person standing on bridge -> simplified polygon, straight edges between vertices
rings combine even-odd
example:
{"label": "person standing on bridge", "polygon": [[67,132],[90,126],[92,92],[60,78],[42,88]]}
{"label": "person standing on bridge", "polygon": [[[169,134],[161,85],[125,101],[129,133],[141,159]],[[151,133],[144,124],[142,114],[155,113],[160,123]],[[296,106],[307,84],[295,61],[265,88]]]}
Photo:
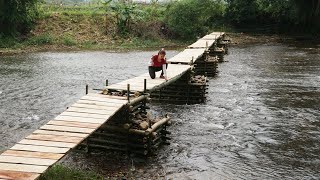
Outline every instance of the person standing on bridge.
{"label": "person standing on bridge", "polygon": [[167,74],[166,70],[168,66],[168,64],[165,57],[166,53],[164,49],[163,47],[158,53],[157,55],[153,55],[150,61],[149,66],[149,73],[151,78],[155,80],[156,72],[161,71],[162,71],[160,77],[162,79],[168,80],[167,79]]}

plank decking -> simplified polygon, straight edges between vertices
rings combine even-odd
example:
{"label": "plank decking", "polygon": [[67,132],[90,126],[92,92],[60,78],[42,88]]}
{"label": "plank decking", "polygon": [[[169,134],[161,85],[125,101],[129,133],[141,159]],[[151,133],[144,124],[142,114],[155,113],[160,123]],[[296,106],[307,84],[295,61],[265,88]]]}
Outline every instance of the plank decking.
{"label": "plank decking", "polygon": [[[0,156],[0,179],[8,179],[31,180],[36,179],[50,167],[58,161],[64,156],[73,148],[79,144],[102,125],[108,121],[112,116],[128,103],[126,97],[122,97],[90,93],[84,96],[55,118],[39,128],[9,149],[3,152]],[[168,81],[159,78],[151,79],[148,73],[108,86],[107,89],[120,90],[127,90],[127,84],[130,84],[130,91],[135,91],[144,92],[144,80],[147,80],[146,91],[150,92],[175,81],[185,73],[192,68],[191,64],[203,55],[206,50],[214,44],[218,37],[225,33],[215,32],[200,39],[195,43],[191,45],[181,53],[168,60],[169,65],[167,71]]]}

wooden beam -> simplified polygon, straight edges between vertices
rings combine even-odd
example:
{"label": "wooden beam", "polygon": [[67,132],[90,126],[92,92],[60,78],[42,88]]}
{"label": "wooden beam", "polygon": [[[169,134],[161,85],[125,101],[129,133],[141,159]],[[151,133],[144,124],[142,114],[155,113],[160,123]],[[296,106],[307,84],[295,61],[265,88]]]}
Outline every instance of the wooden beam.
{"label": "wooden beam", "polygon": [[61,159],[64,155],[62,154],[54,153],[40,152],[24,151],[10,150],[8,150],[4,152],[3,151],[2,155],[12,156],[27,157],[37,158],[48,159],[52,159],[57,160]]}

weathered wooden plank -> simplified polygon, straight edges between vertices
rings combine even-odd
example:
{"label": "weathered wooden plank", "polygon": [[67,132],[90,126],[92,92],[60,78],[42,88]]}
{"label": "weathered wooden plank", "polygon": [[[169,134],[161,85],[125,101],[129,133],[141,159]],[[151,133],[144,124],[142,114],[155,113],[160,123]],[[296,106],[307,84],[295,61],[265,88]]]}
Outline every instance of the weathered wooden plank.
{"label": "weathered wooden plank", "polygon": [[110,115],[114,113],[115,111],[116,110],[111,111],[103,110],[90,109],[84,108],[73,107],[69,107],[67,110],[67,112],[77,112],[82,113],[95,114],[106,115]]}
{"label": "weathered wooden plank", "polygon": [[[102,124],[106,122],[106,119],[97,119],[85,117],[78,117],[66,116],[60,115],[56,117],[55,120],[68,121],[76,122],[91,123],[100,123]],[[68,131],[71,132],[73,131]]]}
{"label": "weathered wooden plank", "polygon": [[96,105],[100,106],[109,107],[119,107],[123,106],[123,104],[119,104],[112,102],[95,101],[93,100],[81,100],[81,99],[77,101],[77,103],[82,104]]}
{"label": "weathered wooden plank", "polygon": [[100,125],[101,127],[101,124],[95,123],[86,123],[76,122],[66,121],[52,120],[47,123],[47,125],[54,125],[61,126],[76,127],[84,128],[93,129],[97,129]]}
{"label": "weathered wooden plank", "polygon": [[95,101],[106,102],[118,104],[125,104],[126,102],[125,100],[111,99],[104,98],[91,96],[84,96],[80,98],[82,99],[80,100],[90,100]]}
{"label": "weathered wooden plank", "polygon": [[1,155],[0,158],[0,163],[8,163],[21,164],[25,164],[41,166],[50,166],[57,162],[55,161],[57,160],[45,159],[35,158],[23,157],[11,156],[7,156]]}
{"label": "weathered wooden plank", "polygon": [[75,117],[92,118],[90,119],[102,119],[107,120],[110,116],[111,114],[114,114],[110,112],[110,114],[110,115],[107,115],[105,114],[106,115],[96,114],[85,113],[71,112],[66,111],[60,114],[60,115],[64,116]]}
{"label": "weathered wooden plank", "polygon": [[52,147],[58,147],[73,148],[78,145],[74,143],[57,142],[53,141],[46,141],[36,140],[24,139],[17,143],[20,144],[37,145]]}
{"label": "weathered wooden plank", "polygon": [[126,97],[118,96],[107,95],[96,93],[90,93],[86,95],[91,96],[104,98],[113,99],[126,100]]}
{"label": "weathered wooden plank", "polygon": [[38,166],[34,165],[18,164],[4,163],[0,163],[0,170],[4,170],[15,171],[23,172],[38,173],[42,173],[49,167],[45,166]]}
{"label": "weathered wooden plank", "polygon": [[[73,143],[77,144],[81,142],[83,139],[84,138],[74,137],[66,136],[50,135],[36,134],[32,134],[26,137],[26,139],[40,140],[47,141],[66,142],[69,143]],[[91,128],[90,130],[92,130]]]}
{"label": "weathered wooden plank", "polygon": [[0,170],[0,179],[11,180],[32,180],[37,179],[40,175],[41,174],[33,173],[22,172],[16,171],[4,170]]}
{"label": "weathered wooden plank", "polygon": [[55,153],[60,154],[68,152],[70,149],[71,148],[66,148],[50,147],[43,146],[27,145],[17,144],[10,148],[12,150],[27,151],[42,152]]}
{"label": "weathered wooden plank", "polygon": [[37,130],[32,133],[34,134],[40,134],[55,135],[70,136],[75,137],[79,137],[86,138],[89,134],[76,133],[66,132],[57,131],[45,130]]}
{"label": "weathered wooden plank", "polygon": [[[119,85],[115,84],[107,87],[108,89],[121,90],[127,90],[127,85]],[[130,86],[130,91],[134,91],[143,92],[144,90],[144,88],[142,87],[132,86],[134,87]]]}
{"label": "weathered wooden plank", "polygon": [[118,110],[122,108],[118,107],[112,107],[97,105],[88,104],[82,103],[84,104],[76,103],[71,106],[72,107],[84,108],[91,109],[103,110],[108,111],[113,111],[113,112]]}
{"label": "weathered wooden plank", "polygon": [[209,48],[214,44],[215,40],[203,40],[201,39],[191,45],[187,47],[190,48]]}
{"label": "weathered wooden plank", "polygon": [[25,151],[8,150],[4,152],[3,151],[2,155],[14,156],[25,157],[39,158],[46,159],[51,159],[58,160],[60,159],[65,155],[61,154],[54,153],[42,152]]}
{"label": "weathered wooden plank", "polygon": [[94,130],[95,129],[83,128],[71,127],[67,126],[63,126],[49,125],[45,125],[41,127],[40,128],[40,129],[45,130],[49,130],[62,131],[66,132],[79,133],[84,133],[91,134]]}

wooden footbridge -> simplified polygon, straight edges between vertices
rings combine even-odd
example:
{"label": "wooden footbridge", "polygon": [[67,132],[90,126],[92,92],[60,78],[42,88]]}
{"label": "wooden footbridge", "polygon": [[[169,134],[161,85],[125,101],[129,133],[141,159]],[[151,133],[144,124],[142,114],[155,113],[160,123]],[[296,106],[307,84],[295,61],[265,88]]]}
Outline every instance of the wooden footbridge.
{"label": "wooden footbridge", "polygon": [[[77,146],[104,124],[113,116],[131,101],[133,101],[137,98],[127,93],[129,97],[106,95],[99,93],[88,93],[58,116],[41,127],[9,149],[3,152],[0,156],[0,179],[12,179],[27,180],[36,179],[49,168],[57,162],[70,151]],[[148,72],[137,77],[107,86],[106,89],[111,90],[121,90],[135,92],[148,93],[170,84],[177,80],[193,67],[194,62],[199,58],[210,48],[215,44],[218,39],[225,35],[221,32],[214,32],[202,38],[174,57],[168,60],[169,65],[167,70],[168,80],[158,78],[154,79],[150,78]]]}

